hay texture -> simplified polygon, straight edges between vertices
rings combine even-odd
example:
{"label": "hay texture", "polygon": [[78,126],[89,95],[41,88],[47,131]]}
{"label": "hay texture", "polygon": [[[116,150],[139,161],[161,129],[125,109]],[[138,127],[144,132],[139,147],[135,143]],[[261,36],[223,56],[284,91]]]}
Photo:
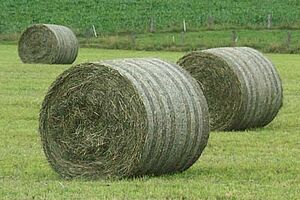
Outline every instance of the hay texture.
{"label": "hay texture", "polygon": [[18,48],[19,57],[20,57],[23,63],[32,63],[55,64],[70,64],[74,62],[77,56],[78,52],[79,45],[76,37],[74,33],[68,28],[60,25],[42,24],[38,24],[28,27],[22,34],[19,41]]}
{"label": "hay texture", "polygon": [[245,47],[237,47],[235,48],[217,48],[196,52],[189,53],[179,60],[178,64],[188,71],[197,80],[201,87],[208,103],[210,115],[210,125],[212,130],[240,130],[264,126],[271,122],[275,117],[282,105],[282,97],[283,99],[281,80],[273,64],[259,52],[251,48]]}
{"label": "hay texture", "polygon": [[156,59],[128,59],[105,61],[79,64],[62,73],[51,86],[44,100],[40,114],[40,130],[44,151],[52,167],[63,177],[75,177],[82,176],[92,178],[106,178],[113,177],[117,178],[144,175],[157,175],[185,170],[191,166],[199,157],[207,143],[209,131],[209,119],[207,103],[198,84],[188,73],[178,66]]}

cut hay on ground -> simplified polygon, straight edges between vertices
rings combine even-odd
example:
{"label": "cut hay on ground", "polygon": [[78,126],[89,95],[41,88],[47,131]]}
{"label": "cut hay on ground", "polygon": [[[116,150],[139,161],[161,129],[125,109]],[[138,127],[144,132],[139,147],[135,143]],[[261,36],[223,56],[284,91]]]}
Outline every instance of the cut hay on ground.
{"label": "cut hay on ground", "polygon": [[18,48],[19,57],[20,57],[23,63],[32,63],[55,64],[70,64],[74,62],[77,56],[78,52],[79,45],[77,39],[75,35],[69,28],[62,26],[58,25],[44,24],[38,24],[29,27],[23,32],[19,41]]}
{"label": "cut hay on ground", "polygon": [[273,120],[282,105],[282,87],[280,78],[273,64],[264,56],[259,52],[251,48],[243,47],[235,48],[218,48],[189,53],[179,60],[178,64],[191,73],[201,86],[208,103],[210,115],[210,125],[213,130],[241,130],[245,129],[265,126]]}
{"label": "cut hay on ground", "polygon": [[63,177],[76,177],[81,176],[93,178],[126,177],[145,175],[157,175],[185,170],[191,166],[199,157],[207,143],[209,131],[208,107],[202,92],[196,81],[184,70],[178,66],[156,59],[124,59],[80,64],[62,73],[51,86],[43,102],[40,115],[40,132],[45,153],[52,167]]}

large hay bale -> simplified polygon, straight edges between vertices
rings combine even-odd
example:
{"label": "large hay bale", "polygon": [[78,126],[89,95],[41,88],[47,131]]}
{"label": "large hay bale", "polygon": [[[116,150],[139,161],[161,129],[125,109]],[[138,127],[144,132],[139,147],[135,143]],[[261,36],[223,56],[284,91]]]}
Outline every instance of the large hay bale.
{"label": "large hay bale", "polygon": [[206,101],[200,88],[197,83],[188,73],[178,66],[156,59],[124,59],[80,64],[69,69],[59,76],[50,88],[44,100],[40,114],[40,132],[45,153],[52,167],[63,177],[73,177],[82,176],[96,178],[119,177],[128,177],[148,174],[153,175],[182,171],[188,168],[197,160],[207,143],[209,131],[208,112]]}
{"label": "large hay bale", "polygon": [[236,48],[217,48],[201,51],[188,53],[178,61],[178,64],[191,73],[201,86],[209,107],[210,117],[210,123],[211,129],[218,130],[241,130],[245,129],[265,126],[273,120],[282,105],[282,97],[283,99],[281,80],[273,64],[259,52],[251,48],[245,47],[238,47]]}
{"label": "large hay bale", "polygon": [[74,33],[68,28],[64,26],[59,25],[45,24],[39,24],[28,27],[23,33],[20,38],[18,48],[19,57],[20,57],[23,63],[33,63],[56,64],[70,64],[74,62],[77,56],[78,52],[79,45],[76,37]]}

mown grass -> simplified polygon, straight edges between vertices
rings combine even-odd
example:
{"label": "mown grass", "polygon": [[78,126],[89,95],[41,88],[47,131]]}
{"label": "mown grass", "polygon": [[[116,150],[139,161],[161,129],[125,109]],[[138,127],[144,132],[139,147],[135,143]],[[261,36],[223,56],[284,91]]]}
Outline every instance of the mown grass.
{"label": "mown grass", "polygon": [[[70,66],[68,65],[38,65],[22,64],[17,56],[17,49],[15,45],[0,45],[0,169],[0,199],[299,199],[300,191],[300,109],[300,55],[272,54],[267,55],[276,65],[283,80],[284,94],[284,105],[276,119],[269,125],[264,128],[242,132],[211,132],[209,143],[199,161],[188,170],[182,173],[157,177],[147,177],[114,181],[63,180],[50,168],[43,153],[38,131],[38,116],[40,105],[49,85],[57,75]],[[81,49],[77,62],[124,57],[157,57],[172,61],[176,61],[184,53],[170,52],[154,52],[88,49]]]}

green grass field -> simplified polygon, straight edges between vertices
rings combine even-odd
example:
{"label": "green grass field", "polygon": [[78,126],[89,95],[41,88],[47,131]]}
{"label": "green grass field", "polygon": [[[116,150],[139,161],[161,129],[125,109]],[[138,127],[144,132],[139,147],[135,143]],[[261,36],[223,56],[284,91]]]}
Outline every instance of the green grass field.
{"label": "green grass field", "polygon": [[[40,105],[50,83],[54,80],[56,76],[69,67],[69,65],[36,65],[22,64],[17,55],[17,47],[13,45],[0,45],[0,164],[0,199],[299,199],[300,195],[300,68],[300,55],[274,54],[267,55],[275,64],[282,78],[284,90],[284,105],[277,117],[271,124],[264,128],[243,132],[212,132],[208,145],[198,162],[189,169],[183,173],[158,177],[147,177],[114,181],[63,180],[50,168],[43,153],[38,131],[38,116]],[[114,50],[88,49],[81,49],[77,62],[124,57],[157,57],[172,61],[176,61],[184,53],[168,52],[153,52]]]}

